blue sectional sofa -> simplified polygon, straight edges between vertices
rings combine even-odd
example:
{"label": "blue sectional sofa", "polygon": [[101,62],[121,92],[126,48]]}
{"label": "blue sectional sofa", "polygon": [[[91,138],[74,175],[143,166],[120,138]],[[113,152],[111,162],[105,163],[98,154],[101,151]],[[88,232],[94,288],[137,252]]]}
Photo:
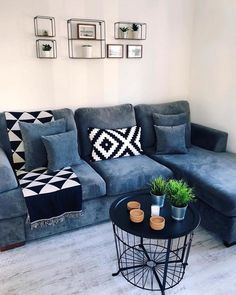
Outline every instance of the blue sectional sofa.
{"label": "blue sectional sofa", "polygon": [[[190,116],[189,104],[186,100],[171,103],[152,105],[139,105],[134,107],[129,104],[103,108],[80,108],[76,110],[74,116],[71,110],[65,109],[52,111],[55,119],[65,118],[67,123],[67,130],[78,130],[79,153],[81,157],[80,163],[72,168],[78,177],[82,186],[83,208],[83,214],[78,218],[66,217],[64,221],[55,225],[35,228],[32,229],[26,220],[27,210],[22,193],[12,167],[11,151],[8,138],[4,113],[0,113],[0,248],[5,249],[16,246],[28,241],[108,220],[109,216],[109,208],[111,204],[117,197],[128,194],[133,196],[148,192],[148,185],[151,179],[161,175],[166,178],[176,177],[185,179],[195,190],[199,199],[197,205],[202,215],[202,225],[218,234],[228,246],[236,242],[236,155],[225,152],[227,141],[227,134],[223,132],[194,124],[192,124],[192,146],[187,154],[171,155],[156,155],[154,150],[155,136],[152,120],[152,112],[158,112],[164,114],[174,114],[185,112]],[[88,135],[88,128],[94,127],[99,128],[117,128],[130,127],[139,125],[142,129],[141,143],[144,154],[136,156],[119,158],[95,162],[90,162],[91,145]]]}

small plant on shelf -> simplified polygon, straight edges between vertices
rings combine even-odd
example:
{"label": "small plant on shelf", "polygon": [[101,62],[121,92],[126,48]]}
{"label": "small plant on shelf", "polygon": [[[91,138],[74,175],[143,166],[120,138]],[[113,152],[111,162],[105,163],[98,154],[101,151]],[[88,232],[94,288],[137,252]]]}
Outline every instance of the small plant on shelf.
{"label": "small plant on shelf", "polygon": [[45,51],[51,51],[52,47],[50,44],[42,44],[42,50]]}
{"label": "small plant on shelf", "polygon": [[47,30],[43,30],[43,31],[42,35],[46,37],[49,36],[48,31]]}
{"label": "small plant on shelf", "polygon": [[184,219],[186,210],[189,203],[194,202],[195,198],[192,188],[191,188],[182,180],[178,180],[173,179],[169,180],[166,186],[166,194],[172,206],[172,218],[177,219],[175,220],[180,220]]}
{"label": "small plant on shelf", "polygon": [[120,31],[122,32],[122,38],[127,38],[128,33],[129,29],[129,27],[120,27]]}
{"label": "small plant on shelf", "polygon": [[133,23],[132,26],[132,31],[133,37],[134,39],[138,39],[139,37],[139,25],[135,23]]}
{"label": "small plant on shelf", "polygon": [[159,207],[163,207],[165,199],[166,187],[166,180],[162,177],[161,176],[152,180],[150,184],[150,192],[152,199],[152,203],[161,206]]}
{"label": "small plant on shelf", "polygon": [[132,31],[134,31],[134,32],[139,30],[139,26],[135,23],[133,23],[132,26]]}
{"label": "small plant on shelf", "polygon": [[42,44],[42,57],[51,57],[51,53],[52,47],[50,44]]}

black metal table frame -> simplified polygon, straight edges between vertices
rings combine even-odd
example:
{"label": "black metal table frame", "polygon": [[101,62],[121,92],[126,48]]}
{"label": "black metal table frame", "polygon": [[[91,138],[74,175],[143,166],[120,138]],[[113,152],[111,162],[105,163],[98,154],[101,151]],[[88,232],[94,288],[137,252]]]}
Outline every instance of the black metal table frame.
{"label": "black metal table frame", "polygon": [[139,288],[151,291],[161,291],[161,294],[164,295],[166,290],[171,288],[178,284],[183,278],[189,255],[193,236],[193,231],[185,235],[185,236],[174,239],[169,238],[169,239],[155,240],[136,236],[121,229],[113,222],[113,227],[116,249],[118,264],[118,272],[111,274],[116,277],[120,272],[126,280]]}

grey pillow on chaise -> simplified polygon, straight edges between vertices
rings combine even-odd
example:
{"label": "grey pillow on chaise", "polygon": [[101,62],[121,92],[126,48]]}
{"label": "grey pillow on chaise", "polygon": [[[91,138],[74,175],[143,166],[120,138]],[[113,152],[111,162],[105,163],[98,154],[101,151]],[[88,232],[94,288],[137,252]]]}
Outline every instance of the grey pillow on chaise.
{"label": "grey pillow on chaise", "polygon": [[188,152],[187,148],[186,147],[185,136],[186,128],[185,124],[181,124],[183,125],[173,126],[158,126],[154,125],[156,136],[157,141],[156,142],[156,153],[159,154],[183,154]]}
{"label": "grey pillow on chaise", "polygon": [[157,113],[153,113],[153,119],[154,125],[159,126],[176,126],[184,124],[186,124],[186,134],[185,132],[186,147],[191,147],[191,124],[186,113],[173,114],[165,115]]}

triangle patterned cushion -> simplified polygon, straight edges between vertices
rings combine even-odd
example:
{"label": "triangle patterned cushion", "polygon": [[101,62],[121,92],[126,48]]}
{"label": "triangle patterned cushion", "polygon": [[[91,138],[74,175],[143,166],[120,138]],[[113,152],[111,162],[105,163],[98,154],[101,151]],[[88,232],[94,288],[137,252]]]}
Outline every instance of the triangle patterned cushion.
{"label": "triangle patterned cushion", "polygon": [[25,153],[24,146],[20,129],[19,122],[36,123],[40,123],[42,124],[47,122],[54,121],[54,117],[52,113],[52,111],[48,110],[46,111],[23,112],[5,112],[5,116],[6,120],[7,128],[8,135],[11,147],[14,166],[15,170],[23,169],[25,164]]}

